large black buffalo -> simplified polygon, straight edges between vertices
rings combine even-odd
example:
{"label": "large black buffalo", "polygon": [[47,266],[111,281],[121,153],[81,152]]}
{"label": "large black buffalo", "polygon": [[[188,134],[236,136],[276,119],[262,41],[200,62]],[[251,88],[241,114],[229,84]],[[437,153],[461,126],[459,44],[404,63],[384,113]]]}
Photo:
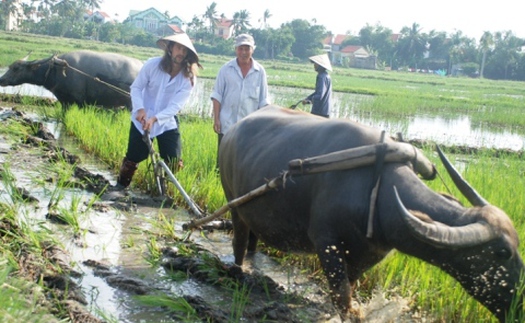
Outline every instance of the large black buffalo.
{"label": "large black buffalo", "polygon": [[0,86],[14,86],[26,83],[42,86],[54,94],[62,106],[66,108],[74,103],[79,106],[88,105],[97,105],[109,108],[124,106],[131,110],[131,100],[129,94],[130,86],[136,77],[143,64],[140,60],[118,54],[83,50],[66,53],[61,55],[38,60],[28,61],[24,59],[16,61],[10,65],[8,70],[0,79]]}
{"label": "large black buffalo", "polygon": [[[236,264],[242,266],[246,251],[254,251],[257,238],[269,245],[284,251],[317,254],[328,281],[333,303],[344,317],[348,316],[354,284],[363,273],[381,260],[393,249],[414,256],[440,268],[456,279],[466,291],[486,307],[503,323],[511,307],[524,266],[518,251],[518,236],[509,217],[500,209],[487,203],[457,172],[439,150],[446,166],[460,189],[475,207],[469,208],[462,206],[456,199],[431,191],[407,162],[386,162],[379,168],[376,163],[352,169],[329,171],[306,175],[288,177],[283,186],[237,207],[231,210],[234,231],[233,248]],[[381,131],[347,120],[329,120],[302,112],[271,106],[258,110],[235,125],[223,138],[219,152],[219,161],[221,180],[228,202],[260,186],[289,168],[290,162],[366,145],[374,145],[381,141]],[[372,234],[367,236],[369,213],[373,213]],[[384,143],[393,143],[393,139],[386,137]],[[376,195],[371,193],[378,182]]]}

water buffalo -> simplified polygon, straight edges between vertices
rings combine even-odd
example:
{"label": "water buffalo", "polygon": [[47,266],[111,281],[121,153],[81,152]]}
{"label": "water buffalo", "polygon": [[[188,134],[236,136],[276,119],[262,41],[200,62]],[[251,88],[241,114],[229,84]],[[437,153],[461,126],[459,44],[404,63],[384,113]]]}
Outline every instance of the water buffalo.
{"label": "water buffalo", "polygon": [[[232,245],[236,264],[242,266],[245,253],[255,249],[257,239],[283,251],[317,254],[329,284],[332,301],[344,319],[349,315],[352,288],[362,274],[380,261],[393,249],[414,256],[440,268],[458,281],[466,291],[492,312],[502,322],[509,311],[524,266],[518,251],[518,236],[509,217],[500,209],[489,204],[461,178],[442,154],[444,162],[460,189],[471,202],[477,205],[471,208],[464,207],[455,199],[432,191],[413,170],[409,163],[389,162],[378,168],[374,164],[351,169],[324,172],[288,178],[281,189],[269,191],[261,196],[231,210],[234,232]],[[290,162],[379,142],[382,131],[347,120],[329,120],[306,113],[268,105],[237,123],[224,137],[219,150],[219,167],[222,184],[227,200],[231,201],[265,184],[268,180],[289,169]],[[367,237],[367,227],[371,205],[375,207],[373,214],[373,234]],[[371,203],[371,194],[380,177],[375,203]],[[395,141],[387,136],[386,143]]]}
{"label": "water buffalo", "polygon": [[131,84],[137,75],[143,64],[140,60],[119,54],[80,50],[29,62],[25,59],[16,61],[10,65],[8,70],[0,79],[0,86],[14,86],[26,83],[42,86],[54,94],[63,107],[67,107],[73,104],[81,105],[97,105],[110,108],[124,106],[131,110],[131,100],[129,94]]}

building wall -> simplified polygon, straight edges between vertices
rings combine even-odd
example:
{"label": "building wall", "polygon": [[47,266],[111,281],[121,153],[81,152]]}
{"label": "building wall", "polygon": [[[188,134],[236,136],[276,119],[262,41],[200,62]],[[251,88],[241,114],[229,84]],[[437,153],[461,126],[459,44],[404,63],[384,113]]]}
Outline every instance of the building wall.
{"label": "building wall", "polygon": [[6,21],[5,30],[8,31],[14,31],[18,30],[18,26],[22,23],[23,17],[23,13],[21,5],[18,1],[14,3],[14,6],[18,9],[13,13],[12,13],[7,17]]}

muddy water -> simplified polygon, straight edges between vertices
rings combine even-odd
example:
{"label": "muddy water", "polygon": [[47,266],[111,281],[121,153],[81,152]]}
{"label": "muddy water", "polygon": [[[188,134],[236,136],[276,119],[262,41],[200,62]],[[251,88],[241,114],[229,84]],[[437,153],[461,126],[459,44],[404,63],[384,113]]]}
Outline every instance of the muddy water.
{"label": "muddy water", "polygon": [[[373,96],[334,92],[331,118],[345,118],[357,121],[364,124],[380,128],[392,135],[401,132],[406,140],[415,139],[430,140],[442,145],[463,145],[476,148],[485,147],[502,149],[521,150],[525,149],[525,138],[520,134],[505,130],[482,127],[473,123],[468,116],[463,116],[447,118],[420,115],[400,120],[384,120],[359,114],[359,105],[373,99]],[[209,98],[215,81],[211,79],[199,79],[184,113],[199,115],[205,117],[211,117],[212,111],[211,102]],[[288,107],[310,94],[311,90],[271,86],[269,90],[270,100],[275,104]],[[53,97],[52,93],[40,87],[25,84],[21,86],[9,87],[0,87],[0,93],[12,93],[25,94],[49,97]],[[309,111],[310,106],[298,105],[297,109]],[[4,73],[6,69],[0,69],[0,76]]]}
{"label": "muddy water", "polygon": [[[80,237],[73,237],[72,229],[65,226],[53,224],[46,219],[50,197],[50,187],[45,188],[34,184],[34,179],[44,177],[42,170],[44,166],[27,163],[32,158],[25,158],[21,151],[15,160],[4,160],[5,155],[0,153],[0,163],[9,163],[13,175],[17,178],[16,185],[30,189],[32,195],[39,200],[38,207],[22,206],[25,217],[28,222],[47,227],[62,244],[70,255],[74,265],[74,269],[83,275],[72,279],[80,285],[87,299],[90,312],[100,317],[105,317],[111,322],[143,323],[148,322],[174,322],[168,312],[158,307],[146,307],[136,300],[136,294],[108,284],[107,275],[114,277],[138,279],[148,287],[171,297],[198,296],[211,304],[223,303],[229,304],[233,303],[231,290],[224,290],[190,279],[174,281],[162,267],[149,264],[146,260],[148,238],[143,232],[156,230],[154,223],[160,212],[167,217],[175,219],[177,236],[182,237],[186,233],[181,226],[192,218],[185,210],[138,206],[127,211],[120,211],[110,207],[100,208],[107,202],[99,201],[93,209],[85,207],[95,196],[91,193],[76,189],[62,189],[63,198],[60,203],[60,207],[69,208],[75,200],[81,199],[79,211],[83,211],[79,217],[81,232]],[[321,304],[328,302],[320,288],[294,267],[284,267],[262,254],[257,254],[246,262],[245,270],[264,274],[270,277],[289,292],[295,292]],[[47,123],[46,127],[52,131],[60,146],[80,157],[83,167],[96,174],[100,174],[114,184],[114,174],[108,172],[105,165],[77,148],[74,139],[68,137],[53,123]],[[231,235],[220,231],[204,233],[194,232],[189,239],[216,255],[225,263],[232,263]],[[103,276],[85,261],[103,264],[111,271]],[[1,143],[0,151],[9,151],[11,146]],[[141,198],[140,192],[132,192],[136,198]],[[0,200],[9,199],[8,195],[0,195]],[[0,193],[5,191],[0,181]]]}

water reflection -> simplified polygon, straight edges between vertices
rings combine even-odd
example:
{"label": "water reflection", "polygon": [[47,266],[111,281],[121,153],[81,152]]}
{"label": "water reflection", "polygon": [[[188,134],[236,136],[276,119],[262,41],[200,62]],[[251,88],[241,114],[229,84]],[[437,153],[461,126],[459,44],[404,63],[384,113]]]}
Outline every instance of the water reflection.
{"label": "water reflection", "polygon": [[[462,116],[451,118],[444,118],[440,116],[416,116],[394,119],[386,119],[376,116],[360,113],[359,107],[364,103],[373,100],[373,96],[334,92],[333,99],[333,105],[331,113],[331,118],[347,118],[368,125],[380,128],[392,135],[401,132],[406,139],[432,140],[439,144],[452,145],[465,145],[473,147],[484,147],[517,150],[523,150],[525,145],[524,137],[508,130],[492,129],[478,124],[474,124],[468,116]],[[183,112],[208,118],[212,116],[212,105],[210,99],[210,95],[212,91],[214,79],[199,79],[187,105]],[[270,101],[281,106],[288,107],[309,95],[314,90],[274,86],[269,86]],[[40,87],[25,84],[21,86],[11,87],[0,87],[0,93],[5,93],[53,97],[52,93]],[[309,111],[311,107],[299,104],[296,109],[300,110]],[[4,74],[5,68],[0,73]]]}
{"label": "water reflection", "polygon": [[[430,140],[440,144],[455,145],[464,145],[472,147],[486,147],[504,149],[520,150],[524,149],[525,141],[521,135],[502,129],[495,130],[478,124],[474,124],[468,116],[462,116],[450,118],[420,115],[395,119],[383,119],[379,117],[361,113],[359,106],[374,99],[372,96],[347,93],[333,92],[333,105],[331,113],[331,118],[347,118],[371,126],[381,128],[393,136],[400,131],[405,139],[413,139]],[[209,98],[213,87],[214,80],[206,79],[201,79],[193,93],[185,112],[211,118],[212,110],[211,102]],[[311,94],[313,90],[286,87],[270,86],[269,93],[271,102],[281,106],[288,107]],[[310,111],[310,106],[303,106],[299,104],[297,109]]]}

